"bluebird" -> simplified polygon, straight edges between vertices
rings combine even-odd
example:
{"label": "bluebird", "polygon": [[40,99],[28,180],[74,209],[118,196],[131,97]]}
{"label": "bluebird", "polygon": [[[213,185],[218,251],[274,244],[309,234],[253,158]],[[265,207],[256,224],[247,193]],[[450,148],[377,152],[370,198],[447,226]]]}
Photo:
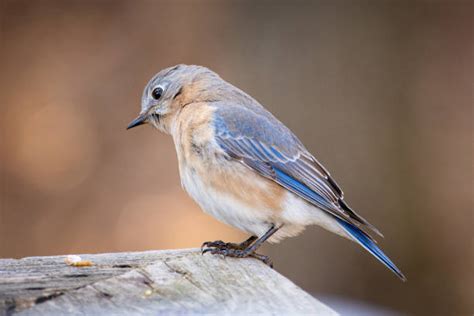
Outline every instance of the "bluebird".
{"label": "bluebird", "polygon": [[270,257],[255,252],[265,241],[276,243],[285,238],[299,235],[307,225],[317,225],[359,244],[404,281],[404,276],[400,270],[379,248],[368,232],[383,236],[375,227],[349,207],[343,196],[343,192],[330,174],[315,158],[292,132],[252,97],[219,77],[216,73],[202,66],[190,65],[179,65],[159,71],[147,84],[142,95],[140,115],[128,125],[128,129],[147,123],[164,133],[171,135],[176,149],[182,186],[204,211],[221,221],[251,235],[248,239],[239,244],[220,241],[206,242],[202,245],[203,252],[238,258],[253,257],[271,265]]}

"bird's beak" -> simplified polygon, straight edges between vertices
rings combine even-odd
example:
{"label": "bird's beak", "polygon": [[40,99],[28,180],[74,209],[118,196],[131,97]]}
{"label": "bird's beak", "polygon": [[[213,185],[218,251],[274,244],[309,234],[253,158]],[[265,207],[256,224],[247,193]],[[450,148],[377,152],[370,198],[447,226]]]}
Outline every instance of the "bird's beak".
{"label": "bird's beak", "polygon": [[135,127],[141,125],[145,124],[147,120],[147,114],[145,113],[143,114],[141,114],[136,118],[127,126],[127,130]]}

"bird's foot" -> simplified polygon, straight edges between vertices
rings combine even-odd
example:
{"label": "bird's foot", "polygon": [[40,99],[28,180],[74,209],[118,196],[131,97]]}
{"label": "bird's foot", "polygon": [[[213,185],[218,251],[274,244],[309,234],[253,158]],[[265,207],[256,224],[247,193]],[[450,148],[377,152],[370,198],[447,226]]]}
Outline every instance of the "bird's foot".
{"label": "bird's foot", "polygon": [[229,249],[242,250],[246,249],[241,244],[233,243],[228,243],[222,241],[222,240],[219,240],[215,241],[207,241],[203,243],[201,247],[201,251],[203,254],[207,252],[211,251],[212,248],[225,249]]}
{"label": "bird's foot", "polygon": [[273,264],[270,258],[267,256],[256,253],[253,251],[246,248],[244,243],[240,244],[230,243],[226,243],[222,241],[216,241],[212,242],[206,242],[202,244],[201,250],[202,254],[209,252],[215,255],[221,255],[225,257],[243,258],[247,257],[251,257],[259,260],[263,262],[273,268]]}
{"label": "bird's foot", "polygon": [[204,242],[201,247],[201,252],[204,253],[204,249],[211,248],[225,248],[230,249],[228,248],[235,249],[244,250],[253,244],[252,243],[258,238],[255,236],[250,236],[248,239],[238,244],[234,243],[228,243],[224,242],[221,240],[211,242],[211,241]]}

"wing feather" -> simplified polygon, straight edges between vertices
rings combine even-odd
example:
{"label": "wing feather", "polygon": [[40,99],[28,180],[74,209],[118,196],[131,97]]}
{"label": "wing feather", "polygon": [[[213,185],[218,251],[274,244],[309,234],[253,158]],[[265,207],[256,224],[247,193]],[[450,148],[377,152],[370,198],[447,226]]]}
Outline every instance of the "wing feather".
{"label": "wing feather", "polygon": [[230,157],[237,159],[263,176],[272,180],[321,209],[346,222],[357,226],[364,225],[380,235],[378,230],[350,208],[343,199],[343,192],[327,171],[304,147],[294,134],[268,112],[261,109],[254,111],[250,109],[234,106],[219,107],[214,114],[216,142]]}

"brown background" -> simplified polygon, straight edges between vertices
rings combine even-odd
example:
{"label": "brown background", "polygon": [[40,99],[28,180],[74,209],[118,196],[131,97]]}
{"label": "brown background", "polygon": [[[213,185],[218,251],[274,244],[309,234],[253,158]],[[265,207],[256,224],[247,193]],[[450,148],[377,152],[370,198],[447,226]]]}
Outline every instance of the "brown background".
{"label": "brown background", "polygon": [[315,227],[306,230],[303,235],[264,249],[276,262],[276,269],[316,296],[350,298],[404,313],[429,314],[471,314],[473,310],[473,136],[472,93],[473,71],[473,2],[333,1],[276,3],[264,2],[57,1],[0,1],[1,34],[0,117],[1,138],[0,149],[0,257],[4,257],[196,247],[204,240],[239,240],[247,237],[202,213],[180,188],[174,147],[170,138],[146,127],[126,132],[124,127],[138,113],[141,92],[148,79],[158,70],[178,63],[199,64],[210,67],[227,80],[253,95],[294,131],[341,184],[351,205],[383,231],[386,237],[379,243],[408,276],[408,283],[403,283],[357,246]]}

